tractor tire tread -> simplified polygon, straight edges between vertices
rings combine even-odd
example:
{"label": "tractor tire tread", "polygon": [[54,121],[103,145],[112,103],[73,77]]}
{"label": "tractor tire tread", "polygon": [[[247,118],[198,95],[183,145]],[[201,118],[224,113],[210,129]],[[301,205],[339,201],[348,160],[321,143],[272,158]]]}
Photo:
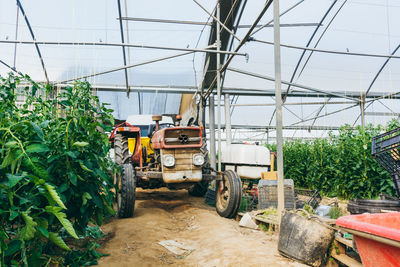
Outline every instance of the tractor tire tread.
{"label": "tractor tire tread", "polygon": [[121,188],[119,188],[121,198],[118,202],[118,216],[121,218],[129,218],[133,216],[134,210],[135,201],[136,181],[136,177],[133,168],[131,164],[123,164],[122,166],[120,180],[121,178]]}
{"label": "tractor tire tread", "polygon": [[115,163],[119,165],[131,163],[131,158],[129,153],[128,140],[127,138],[118,133],[115,135],[114,144],[114,154]]}
{"label": "tractor tire tread", "polygon": [[[229,218],[233,218],[236,214],[240,206],[242,193],[242,188],[241,181],[238,175],[234,172],[230,170],[226,171],[223,175],[227,177],[227,181],[229,184],[231,189],[229,193],[229,198],[230,200],[225,209],[221,210],[218,207],[217,202],[216,205],[216,209],[218,214],[222,217]],[[216,188],[217,196],[217,200],[218,198],[218,188]]]}

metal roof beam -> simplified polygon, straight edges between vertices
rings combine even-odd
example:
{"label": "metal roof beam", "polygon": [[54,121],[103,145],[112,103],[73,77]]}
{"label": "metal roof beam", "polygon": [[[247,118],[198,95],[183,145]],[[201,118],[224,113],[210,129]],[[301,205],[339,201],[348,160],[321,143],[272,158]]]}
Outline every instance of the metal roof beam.
{"label": "metal roof beam", "polygon": [[[355,98],[350,97],[346,94],[328,93],[325,91],[311,87],[290,82],[282,80],[281,82],[290,86],[292,86],[300,88],[311,91],[313,92],[326,94],[330,96],[334,96],[348,99],[353,101],[358,102],[358,99],[353,99]],[[228,70],[246,75],[271,81],[275,81],[275,78],[250,72],[233,68],[227,68],[227,70]]]}
{"label": "metal roof beam", "polygon": [[[0,43],[16,44],[33,44],[38,45],[36,44],[47,45],[55,45],[59,46],[63,45],[82,46],[116,46],[140,48],[157,49],[162,50],[185,51],[197,52],[212,53],[217,53],[217,50],[210,50],[216,47],[214,45],[207,46],[205,49],[186,48],[182,48],[162,46],[146,45],[131,44],[125,43],[114,43],[92,42],[68,42],[46,41],[39,41],[33,40],[35,41],[15,40],[0,40]],[[237,55],[244,56],[248,55],[245,53],[226,51],[222,50],[218,52],[221,54]]]}
{"label": "metal roof beam", "polygon": [[[281,22],[280,27],[313,27],[318,26],[321,24],[317,23],[282,23]],[[266,24],[262,25],[256,25],[256,28],[262,28],[260,27],[266,28],[264,27],[271,28],[273,27],[273,24],[264,25]],[[236,27],[237,29],[244,28],[249,28],[252,26],[250,25],[240,25]]]}
{"label": "metal roof beam", "polygon": [[[286,125],[288,126],[283,126],[283,129],[288,130],[319,130],[323,131],[332,130],[338,130],[342,128],[341,126],[319,126],[313,125],[315,126],[307,125]],[[249,125],[231,125],[232,129],[237,129],[258,130],[264,130],[262,131],[275,130],[277,126],[269,126]],[[225,129],[225,124],[221,124],[222,129]],[[208,128],[209,124],[206,124],[207,129]]]}
{"label": "metal roof beam", "polygon": [[16,67],[12,67],[8,64],[2,60],[0,58],[0,63],[7,67],[8,68],[15,72],[16,72],[18,71],[14,68]]}
{"label": "metal roof beam", "polygon": [[[36,39],[29,21],[27,17],[20,1],[21,0],[17,0],[17,4],[19,7],[22,14],[24,18],[30,33],[33,40],[34,42]],[[41,63],[47,83],[49,83],[49,80],[46,68],[40,51],[38,44],[34,43],[35,47]]]}
{"label": "metal roof beam", "polygon": [[[131,91],[137,91],[149,93],[154,92],[172,93],[181,94],[192,94],[196,92],[198,88],[193,86],[172,86],[174,85],[156,86],[149,85],[143,86],[137,85],[135,86],[131,85]],[[222,92],[222,94],[238,95],[243,96],[265,96],[267,97],[275,95],[275,90],[271,89],[261,89],[241,88],[225,87]],[[337,91],[323,91],[326,93],[322,93],[299,90],[292,90],[289,95],[291,97],[318,98],[328,97],[331,95],[337,95],[341,93]],[[124,92],[125,87],[121,86],[104,84],[92,84],[91,87],[95,90],[107,92]],[[374,92],[365,97],[372,100],[386,96],[391,93],[385,92]],[[352,97],[356,98],[360,96],[360,91],[346,91],[346,95]],[[73,84],[65,84],[56,82],[51,82],[56,86],[60,86],[60,88],[64,88],[67,86],[73,86]],[[400,92],[395,95],[391,95],[391,99],[400,99]],[[343,98],[340,96],[332,96],[332,98]],[[351,104],[355,104],[352,102],[343,102],[344,105],[346,103]],[[290,103],[286,104],[290,106]]]}
{"label": "metal roof beam", "polygon": [[213,24],[209,22],[185,21],[183,20],[177,20],[157,19],[148,18],[128,17],[122,17],[120,18],[116,18],[119,20],[134,21],[139,22],[146,22],[165,23],[175,24],[194,25],[210,26]]}
{"label": "metal roof beam", "polygon": [[[280,44],[281,47],[311,51],[316,52],[326,53],[342,55],[355,56],[369,57],[388,58],[387,62],[390,58],[393,58],[400,59],[400,56],[394,56],[394,53],[400,48],[400,44],[397,48],[393,53],[389,55],[387,54],[375,54],[367,53],[355,52],[339,51],[323,49],[311,48],[307,47],[299,46],[284,44]],[[274,45],[274,42],[270,41],[254,39],[250,39],[250,41],[254,41],[266,44],[273,45]]]}

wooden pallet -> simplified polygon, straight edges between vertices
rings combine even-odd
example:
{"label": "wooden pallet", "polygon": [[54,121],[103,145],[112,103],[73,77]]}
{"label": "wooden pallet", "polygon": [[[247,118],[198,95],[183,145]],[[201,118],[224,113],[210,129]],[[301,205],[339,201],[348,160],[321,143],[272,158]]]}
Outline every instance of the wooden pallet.
{"label": "wooden pallet", "polygon": [[358,267],[363,266],[361,262],[357,261],[356,259],[346,255],[346,247],[348,247],[354,249],[353,246],[353,242],[344,238],[339,236],[335,236],[335,238],[333,242],[333,246],[331,251],[331,255],[330,255],[333,260],[328,260],[327,267],[338,267],[339,263],[346,266],[353,267]]}

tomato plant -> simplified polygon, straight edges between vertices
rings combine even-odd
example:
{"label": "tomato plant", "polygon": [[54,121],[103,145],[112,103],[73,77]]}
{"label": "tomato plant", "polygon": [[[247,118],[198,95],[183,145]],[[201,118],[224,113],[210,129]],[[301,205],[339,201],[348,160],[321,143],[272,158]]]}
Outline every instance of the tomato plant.
{"label": "tomato plant", "polygon": [[[89,222],[100,225],[104,217],[114,213],[112,206],[113,194],[111,190],[113,184],[111,171],[113,166],[108,156],[109,144],[105,132],[110,130],[113,123],[111,110],[100,104],[97,97],[93,96],[89,83],[80,81],[56,95],[55,88],[34,83],[28,76],[10,74],[6,78],[0,77],[0,220],[0,265],[26,265],[39,266],[47,263],[68,264],[63,259],[68,258],[73,262],[73,255],[78,255],[81,248],[77,250],[71,249],[69,245],[73,239],[85,238]],[[78,267],[85,262],[75,262]]]}
{"label": "tomato plant", "polygon": [[[347,199],[354,198],[375,198],[381,193],[394,194],[393,184],[390,176],[376,160],[371,156],[371,149],[372,137],[384,132],[385,128],[381,126],[374,127],[368,124],[363,130],[360,126],[355,129],[348,126],[344,126],[339,130],[338,134],[330,134],[328,138],[322,138],[309,141],[289,141],[284,143],[284,168],[285,178],[293,179],[297,187],[316,189],[328,196],[336,196]],[[393,120],[388,124],[387,129],[392,129],[399,125],[399,121]],[[272,145],[267,145],[272,151],[276,151],[276,146]]]}

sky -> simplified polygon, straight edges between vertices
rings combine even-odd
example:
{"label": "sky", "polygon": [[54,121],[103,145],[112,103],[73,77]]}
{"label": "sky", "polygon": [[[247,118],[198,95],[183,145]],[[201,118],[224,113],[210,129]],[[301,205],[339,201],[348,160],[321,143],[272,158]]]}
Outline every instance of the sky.
{"label": "sky", "polygon": [[[400,0],[338,0],[317,33],[311,45],[315,44],[337,10],[345,3],[317,46],[322,49],[379,54],[390,54],[400,43]],[[119,27],[117,1],[103,0],[37,0],[33,1],[21,0],[23,6],[38,41],[59,41],[121,43]],[[377,72],[386,59],[327,54],[315,52],[311,57],[300,76],[296,75],[293,82],[324,90],[365,92]],[[96,47],[41,45],[40,49],[51,81],[58,81],[123,66],[122,51],[121,47]],[[166,24],[129,21],[126,42],[134,44],[187,48],[204,48],[208,42],[209,26]],[[204,62],[204,52],[181,57],[139,67],[129,70],[130,85],[196,86],[200,83]],[[148,1],[121,0],[123,16],[135,17],[199,21],[205,22],[210,17],[191,0]],[[236,56],[230,66],[239,69],[263,75],[274,76],[274,61],[273,46],[255,42],[247,42],[239,52],[247,53],[249,57]],[[14,0],[0,0],[0,40],[32,40],[21,13],[19,18],[17,39],[15,37],[17,8]],[[334,0],[305,0],[297,7],[281,17],[281,23],[318,23]],[[271,118],[274,107],[235,107],[232,116],[232,123],[243,125],[263,125],[276,124]],[[33,45],[18,45],[16,52],[16,68],[39,81],[44,81],[43,71]],[[373,86],[370,92],[398,92],[400,83],[399,73],[400,59],[391,59]],[[102,101],[112,103],[115,110],[114,115],[124,119],[129,113],[138,113],[136,93],[127,99],[124,93],[117,94],[103,93],[98,95]],[[166,113],[177,112],[180,95],[144,95],[144,111],[150,113],[162,111],[164,104]],[[223,86],[238,88],[274,89],[273,82],[228,71]],[[281,43],[305,47],[315,27],[281,27]],[[283,114],[284,125],[291,125],[302,119],[312,118],[322,105],[292,105],[285,107]],[[355,108],[316,120],[315,125],[332,126],[355,123],[361,108]],[[175,51],[130,48],[128,62],[132,64],[179,53]],[[289,80],[303,50],[291,49],[282,47],[282,80]],[[266,1],[260,0],[249,0],[240,24],[252,24]],[[125,85],[123,71],[89,79],[94,84]],[[400,112],[398,101],[390,99],[375,103],[368,108],[367,112]],[[0,43],[0,59],[13,66],[14,45]],[[237,104],[253,103],[270,104],[275,101],[270,97],[239,97]],[[273,41],[273,28],[265,28],[253,36],[260,40]],[[366,116],[366,123],[385,123],[393,117],[387,116]],[[286,131],[287,136],[295,135],[310,136],[326,135],[328,132]],[[327,114],[349,105],[332,104],[324,107],[319,114]],[[320,102],[328,99],[290,98],[286,102]],[[211,0],[198,0],[207,10],[212,11],[217,1]],[[281,12],[298,2],[293,0],[280,0]],[[272,5],[262,19],[260,25],[272,20]],[[5,75],[9,70],[0,64],[0,75]],[[247,29],[238,29],[239,38],[245,35]],[[302,124],[310,125],[312,120]],[[286,90],[287,86],[283,85],[282,89]],[[234,47],[239,43],[235,40]]]}

